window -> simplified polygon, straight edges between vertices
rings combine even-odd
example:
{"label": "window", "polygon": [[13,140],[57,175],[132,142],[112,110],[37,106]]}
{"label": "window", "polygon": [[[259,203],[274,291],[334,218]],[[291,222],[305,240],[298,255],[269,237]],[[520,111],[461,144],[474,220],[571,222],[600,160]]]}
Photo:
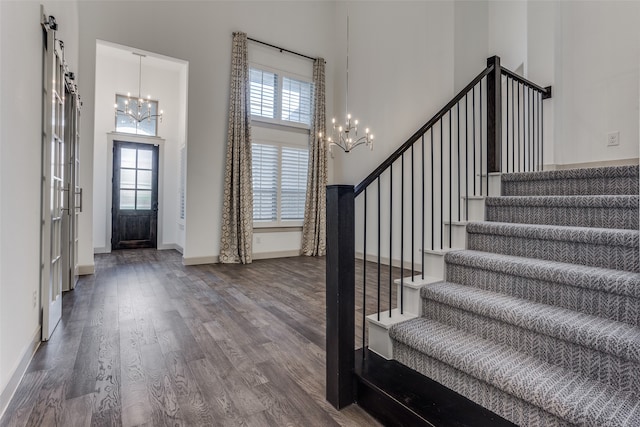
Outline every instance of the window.
{"label": "window", "polygon": [[308,160],[308,149],[304,147],[289,146],[264,143],[252,143],[253,205],[253,215],[254,225],[274,226],[301,225],[304,218],[304,210],[306,195],[306,191]]}
{"label": "window", "polygon": [[152,201],[153,157],[153,151],[148,149],[122,148],[120,157],[119,198],[120,202],[119,207],[120,210],[151,210],[152,206]]}
{"label": "window", "polygon": [[311,120],[311,109],[313,90],[313,83],[274,72],[251,67],[250,72],[250,104],[252,119],[267,121],[292,126],[309,128]]}
{"label": "window", "polygon": [[[157,117],[153,117],[158,114],[158,101],[152,100],[143,100],[143,102],[125,95],[116,95],[116,132],[120,132],[134,134],[150,136],[157,136]],[[135,117],[138,113],[140,117],[148,117],[139,121]],[[140,106],[138,107],[135,105],[137,102]],[[124,113],[129,111],[131,114]]]}

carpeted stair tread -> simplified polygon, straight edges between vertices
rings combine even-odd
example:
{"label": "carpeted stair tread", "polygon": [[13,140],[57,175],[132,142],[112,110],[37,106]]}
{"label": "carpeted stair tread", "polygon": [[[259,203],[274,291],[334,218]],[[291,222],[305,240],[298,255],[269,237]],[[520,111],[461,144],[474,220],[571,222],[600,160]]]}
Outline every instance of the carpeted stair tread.
{"label": "carpeted stair tread", "polygon": [[625,360],[640,362],[640,329],[631,325],[570,310],[563,308],[534,302],[469,286],[446,282],[441,282],[421,288],[421,298],[432,300],[462,310],[471,312],[522,328],[616,356]]}
{"label": "carpeted stair tread", "polygon": [[473,250],[450,251],[445,256],[445,263],[453,265],[458,265],[503,273],[532,279],[536,279],[589,289],[603,291],[609,293],[640,298],[640,273],[596,267],[578,265],[567,263],[514,256]]}
{"label": "carpeted stair tread", "polygon": [[579,227],[533,224],[522,224],[491,222],[472,222],[467,224],[467,232],[470,234],[486,234],[542,240],[551,240],[600,245],[622,246],[632,248],[637,248],[640,241],[640,231],[636,230],[611,229],[601,228]]}
{"label": "carpeted stair tread", "polygon": [[467,245],[468,249],[518,256],[622,270],[640,273],[640,230],[630,230],[564,226],[487,222],[467,224]]}
{"label": "carpeted stair tread", "polygon": [[575,226],[584,227],[628,229],[637,230],[639,226],[639,207],[640,195],[589,195],[587,196],[517,196],[487,197],[485,201],[486,211],[486,220],[498,222]]}
{"label": "carpeted stair tread", "polygon": [[612,207],[623,208],[639,208],[640,196],[636,195],[573,195],[569,196],[555,195],[545,195],[541,196],[512,196],[486,197],[485,202],[486,206],[518,206],[541,207],[582,207],[586,208],[595,207],[599,207],[608,208]]}
{"label": "carpeted stair tread", "polygon": [[502,186],[502,195],[509,196],[540,195],[576,195],[599,194],[622,194],[637,195],[639,184],[639,170],[637,166],[626,166],[576,169],[503,174],[501,178]]}
{"label": "carpeted stair tread", "polygon": [[494,343],[436,321],[420,317],[392,326],[389,332],[392,339],[415,349],[428,356],[444,362],[456,369],[534,405],[571,423],[588,426],[622,426],[640,425],[640,402],[635,395],[623,392],[555,365],[550,364],[506,346]]}
{"label": "carpeted stair tread", "polygon": [[640,177],[639,165],[628,165],[626,166],[600,167],[567,169],[545,171],[506,173],[501,176],[502,181],[521,181],[544,180],[557,180],[578,179],[601,178]]}

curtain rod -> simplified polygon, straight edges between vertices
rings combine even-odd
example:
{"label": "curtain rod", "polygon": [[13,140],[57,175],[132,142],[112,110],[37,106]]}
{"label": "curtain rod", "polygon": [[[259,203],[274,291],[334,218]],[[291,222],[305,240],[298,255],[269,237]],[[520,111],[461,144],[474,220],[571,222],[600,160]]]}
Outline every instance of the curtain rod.
{"label": "curtain rod", "polygon": [[291,50],[280,47],[255,39],[248,37],[247,38],[248,40],[276,49],[280,50],[282,52],[284,51],[298,56],[303,57],[310,60],[315,61],[316,58],[311,57]]}

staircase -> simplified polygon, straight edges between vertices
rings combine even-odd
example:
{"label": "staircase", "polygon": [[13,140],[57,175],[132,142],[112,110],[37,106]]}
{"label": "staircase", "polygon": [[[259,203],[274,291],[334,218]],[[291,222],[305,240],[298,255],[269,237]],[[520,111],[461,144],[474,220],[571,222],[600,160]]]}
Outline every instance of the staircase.
{"label": "staircase", "polygon": [[421,288],[422,316],[389,327],[394,359],[514,423],[525,426],[543,425],[640,426],[640,293],[639,170],[637,166],[556,171],[504,174],[501,179],[502,197],[487,197],[485,201],[485,222],[467,223],[467,250],[452,251],[445,255],[445,280]]}

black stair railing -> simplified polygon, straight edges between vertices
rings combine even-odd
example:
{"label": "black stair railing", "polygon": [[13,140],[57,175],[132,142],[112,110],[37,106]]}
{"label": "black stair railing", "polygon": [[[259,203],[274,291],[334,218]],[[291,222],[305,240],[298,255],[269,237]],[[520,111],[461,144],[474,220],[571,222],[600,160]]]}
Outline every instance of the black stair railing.
{"label": "black stair railing", "polygon": [[[489,195],[491,173],[543,170],[544,156],[543,100],[551,97],[551,87],[543,88],[502,67],[498,56],[488,58],[486,68],[358,185],[328,186],[327,191],[326,328],[326,396],[328,401],[338,409],[355,401],[353,374],[356,344],[367,348],[367,306],[378,319],[404,313],[405,301],[402,280],[422,280],[431,273],[429,264],[425,262],[425,254],[439,253],[454,247],[453,226],[469,219],[469,198]],[[355,315],[356,257],[362,264],[361,271],[362,301],[358,301],[361,312],[358,320]],[[375,263],[375,280],[367,277],[367,263]],[[355,344],[355,323],[360,323],[361,342]],[[398,292],[393,292],[395,279],[401,279]],[[372,286],[376,287],[369,301],[367,292]]]}

